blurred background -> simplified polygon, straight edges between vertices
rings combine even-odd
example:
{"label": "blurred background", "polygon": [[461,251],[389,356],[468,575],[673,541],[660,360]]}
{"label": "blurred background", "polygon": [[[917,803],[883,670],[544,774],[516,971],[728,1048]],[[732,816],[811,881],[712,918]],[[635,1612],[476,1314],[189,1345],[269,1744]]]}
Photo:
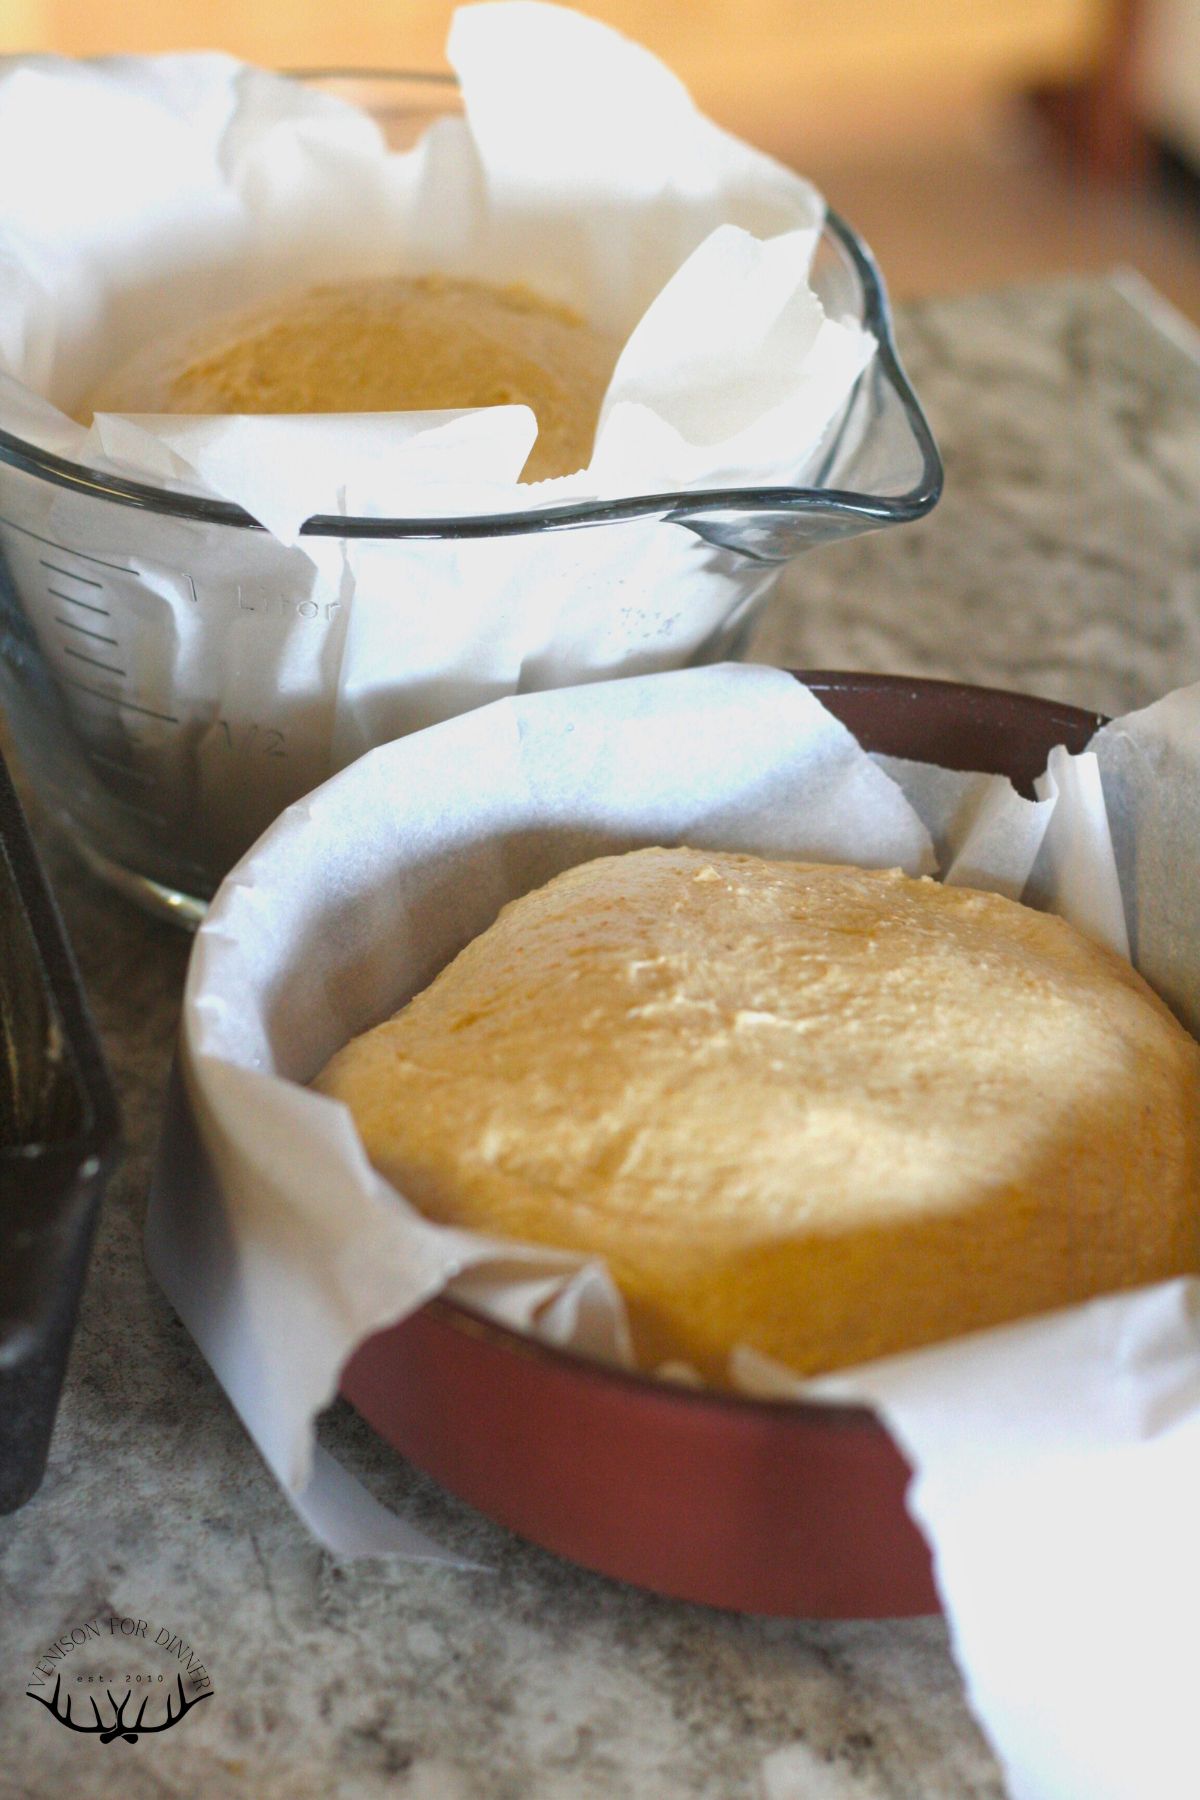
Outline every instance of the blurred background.
{"label": "blurred background", "polygon": [[[711,115],[809,174],[873,244],[898,299],[956,291],[1069,271],[1135,267],[1192,320],[1200,324],[1200,0],[836,0],[592,0],[582,9],[628,32],[668,61]],[[452,0],[368,0],[338,9],[322,0],[0,0],[0,51],[55,50],[79,55],[213,46],[275,66],[440,67]]]}

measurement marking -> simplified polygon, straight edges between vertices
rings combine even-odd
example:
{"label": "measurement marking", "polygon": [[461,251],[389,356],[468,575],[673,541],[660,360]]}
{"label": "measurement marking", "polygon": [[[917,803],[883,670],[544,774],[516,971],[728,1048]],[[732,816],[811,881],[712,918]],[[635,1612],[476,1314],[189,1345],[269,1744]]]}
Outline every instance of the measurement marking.
{"label": "measurement marking", "polygon": [[128,672],[117,667],[103,662],[69,646],[63,646],[65,654],[120,678],[127,678]]}
{"label": "measurement marking", "polygon": [[74,596],[57,589],[47,584],[47,592],[63,601],[74,605],[106,618],[110,617],[108,610],[95,604],[83,601]]}
{"label": "measurement marking", "polygon": [[94,564],[136,576],[136,571],[127,565],[115,564],[92,554],[83,552],[54,540],[47,539],[39,534],[0,515],[0,525],[5,526],[46,546]]}
{"label": "measurement marking", "polygon": [[70,677],[61,674],[58,678],[67,685],[98,699],[148,717],[174,725],[179,725],[178,717],[155,711],[118,695],[109,694],[91,687]]}
{"label": "measurement marking", "polygon": [[135,768],[131,765],[120,762],[88,747],[87,753],[90,760],[105,767],[117,774],[146,787],[153,787],[157,785],[157,776]]}
{"label": "measurement marking", "polygon": [[77,581],[82,584],[97,588],[102,588],[102,583],[91,578],[84,577],[68,569],[44,559],[38,558],[41,566],[66,577]]}
{"label": "measurement marking", "polygon": [[118,640],[87,628],[75,622],[54,614],[54,620],[65,628],[96,641],[118,647]]}

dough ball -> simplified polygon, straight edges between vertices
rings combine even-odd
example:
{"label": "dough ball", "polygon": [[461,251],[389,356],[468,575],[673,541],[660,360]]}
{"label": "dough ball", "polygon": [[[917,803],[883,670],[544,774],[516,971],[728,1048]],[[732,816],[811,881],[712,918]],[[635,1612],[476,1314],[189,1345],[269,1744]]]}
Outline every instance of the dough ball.
{"label": "dough ball", "polygon": [[524,287],[497,287],[439,276],[362,280],[322,286],[229,316],[197,332],[154,342],[103,382],[90,398],[90,411],[201,414],[355,413],[454,410],[523,402],[534,410],[540,431],[522,476],[532,481],[577,471],[590,461],[599,410],[619,349],[568,309],[545,302]]}
{"label": "dough ball", "polygon": [[733,1345],[749,1345],[804,1373],[832,1369],[1200,1267],[1200,1048],[1129,965],[1058,919],[994,895],[878,871],[658,847],[583,864],[512,904],[398,1015],[341,1050],[316,1084],[350,1106],[370,1159],[422,1212],[447,1224],[604,1257],[626,1298],[640,1363],[682,1359],[720,1383]]}

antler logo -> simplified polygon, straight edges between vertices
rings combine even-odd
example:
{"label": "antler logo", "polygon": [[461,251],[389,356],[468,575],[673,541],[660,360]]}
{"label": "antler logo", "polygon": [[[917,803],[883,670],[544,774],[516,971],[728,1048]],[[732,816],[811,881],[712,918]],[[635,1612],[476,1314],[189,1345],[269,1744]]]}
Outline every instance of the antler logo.
{"label": "antler logo", "polygon": [[[76,1624],[53,1640],[36,1662],[25,1689],[66,1730],[91,1736],[107,1746],[119,1739],[128,1743],[175,1728],[201,1700],[212,1697],[214,1683],[199,1653],[179,1633],[166,1626],[156,1629],[147,1619],[103,1611]],[[139,1702],[135,1713],[130,1713],[136,1696]],[[103,1692],[107,1706],[98,1701]]]}
{"label": "antler logo", "polygon": [[72,1717],[71,1697],[68,1692],[63,1701],[63,1711],[59,1710],[62,1679],[61,1672],[56,1679],[53,1696],[49,1700],[34,1692],[28,1695],[47,1708],[59,1723],[72,1731],[97,1735],[101,1744],[109,1744],[119,1737],[130,1743],[136,1743],[141,1736],[164,1731],[176,1725],[196,1705],[213,1695],[211,1690],[197,1694],[190,1701],[185,1697],[182,1674],[177,1676],[178,1710],[174,1710],[172,1693],[168,1689],[166,1717],[157,1723],[148,1725],[143,1723],[150,1695],[144,1695],[135,1718],[126,1724],[124,1717],[125,1709],[133,1697],[133,1689],[128,1690],[118,1705],[110,1689],[106,1689],[106,1696],[114,1716],[106,1724],[95,1698],[89,1696],[95,1723],[81,1723]]}

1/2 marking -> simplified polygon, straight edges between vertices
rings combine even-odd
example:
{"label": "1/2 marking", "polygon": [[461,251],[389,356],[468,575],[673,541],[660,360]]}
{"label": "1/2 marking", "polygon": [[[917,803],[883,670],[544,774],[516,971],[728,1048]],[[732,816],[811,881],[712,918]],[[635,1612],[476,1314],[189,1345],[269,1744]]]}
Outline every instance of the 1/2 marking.
{"label": "1/2 marking", "polygon": [[285,735],[279,728],[263,727],[254,721],[237,727],[224,719],[218,719],[216,723],[226,748],[232,752],[276,758],[286,758]]}

